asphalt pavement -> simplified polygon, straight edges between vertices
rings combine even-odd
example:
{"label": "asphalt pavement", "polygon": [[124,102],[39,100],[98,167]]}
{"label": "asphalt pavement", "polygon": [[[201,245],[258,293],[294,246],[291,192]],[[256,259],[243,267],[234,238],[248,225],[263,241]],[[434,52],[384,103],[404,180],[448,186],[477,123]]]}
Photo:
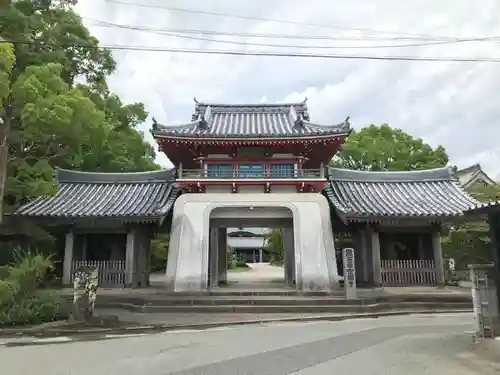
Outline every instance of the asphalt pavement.
{"label": "asphalt pavement", "polygon": [[472,314],[452,314],[444,315],[407,316],[373,319],[362,319],[338,322],[280,323],[219,328],[200,331],[175,331],[130,337],[110,337],[96,341],[90,337],[84,341],[13,347],[0,348],[0,362],[3,373],[11,375],[51,374],[60,375],[140,375],[283,375],[372,374],[396,375],[407,374],[471,375],[496,373],[500,368],[492,361],[480,360],[477,351],[473,351],[471,332],[473,328]]}

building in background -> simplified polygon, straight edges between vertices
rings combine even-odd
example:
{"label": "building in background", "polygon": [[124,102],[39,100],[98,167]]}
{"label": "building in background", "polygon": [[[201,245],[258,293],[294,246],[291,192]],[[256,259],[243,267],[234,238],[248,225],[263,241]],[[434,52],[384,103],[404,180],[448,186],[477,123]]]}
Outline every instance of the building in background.
{"label": "building in background", "polygon": [[483,170],[479,164],[475,164],[471,166],[457,171],[456,170],[455,175],[458,179],[461,185],[465,188],[469,188],[477,184],[486,185],[493,185],[497,183],[487,175]]}
{"label": "building in background", "polygon": [[267,234],[269,230],[268,228],[227,228],[227,236],[228,234],[227,242],[228,246],[232,248],[238,258],[243,260],[248,263],[265,263],[270,262],[270,256],[268,252],[265,248]]}

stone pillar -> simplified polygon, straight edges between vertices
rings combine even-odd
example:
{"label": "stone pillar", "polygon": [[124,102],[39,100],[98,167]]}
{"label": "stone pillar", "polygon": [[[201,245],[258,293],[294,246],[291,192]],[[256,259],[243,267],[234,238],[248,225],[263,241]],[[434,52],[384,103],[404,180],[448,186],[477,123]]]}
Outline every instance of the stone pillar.
{"label": "stone pillar", "polygon": [[373,283],[375,287],[382,286],[381,271],[381,263],[380,248],[380,244],[379,233],[372,229],[370,232],[370,238],[372,257]]}
{"label": "stone pillar", "polygon": [[285,228],[282,230],[283,236],[284,258],[285,278],[285,283],[288,285],[293,285],[295,281],[295,268],[294,239],[294,235],[293,228]]}
{"label": "stone pillar", "polygon": [[227,283],[227,260],[228,253],[227,244],[227,228],[218,228],[218,247],[219,251],[218,256],[218,280],[219,284],[222,283]]}
{"label": "stone pillar", "polygon": [[259,250],[259,263],[263,263],[263,250],[261,247]]}
{"label": "stone pillar", "polygon": [[219,259],[218,261],[219,245],[219,238],[218,240],[219,235],[218,228],[210,228],[209,256],[209,275],[208,284],[210,288],[214,288],[218,287],[218,265]]}
{"label": "stone pillar", "polygon": [[444,285],[445,283],[444,265],[440,239],[440,231],[436,231],[432,233],[432,246],[434,258],[436,273],[436,280],[439,285]]}
{"label": "stone pillar", "polygon": [[72,280],[72,268],[74,248],[74,236],[73,232],[67,232],[65,239],[65,248],[63,264],[63,285],[70,285]]}
{"label": "stone pillar", "polygon": [[125,287],[134,287],[136,282],[137,275],[136,274],[136,256],[135,252],[136,248],[136,236],[135,230],[131,230],[127,233],[126,242],[125,267]]}

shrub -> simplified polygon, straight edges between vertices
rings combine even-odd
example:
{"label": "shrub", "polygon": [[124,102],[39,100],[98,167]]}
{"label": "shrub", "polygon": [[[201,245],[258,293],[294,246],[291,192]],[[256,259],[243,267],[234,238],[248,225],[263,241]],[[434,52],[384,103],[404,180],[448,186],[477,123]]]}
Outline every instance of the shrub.
{"label": "shrub", "polygon": [[249,268],[249,266],[246,262],[242,260],[238,260],[236,263],[236,268]]}
{"label": "shrub", "polygon": [[0,304],[0,326],[13,326],[27,324],[36,324],[53,321],[61,319],[65,319],[69,316],[70,308],[69,302],[54,292],[44,291],[38,291],[30,296],[22,298],[16,298],[8,303],[4,303]]}
{"label": "shrub", "polygon": [[54,266],[51,255],[45,256],[41,253],[16,249],[13,263],[2,270],[2,278],[0,281],[0,326],[11,326],[25,324],[33,324],[55,320],[67,317],[69,312],[70,307],[68,302],[58,295],[49,291],[42,291],[37,289]]}
{"label": "shrub", "polygon": [[150,272],[165,272],[166,267],[168,258],[169,242],[169,234],[162,233],[157,235],[151,242],[151,255]]}
{"label": "shrub", "polygon": [[229,246],[227,248],[227,269],[232,269],[236,268],[237,264],[237,256],[233,248]]}

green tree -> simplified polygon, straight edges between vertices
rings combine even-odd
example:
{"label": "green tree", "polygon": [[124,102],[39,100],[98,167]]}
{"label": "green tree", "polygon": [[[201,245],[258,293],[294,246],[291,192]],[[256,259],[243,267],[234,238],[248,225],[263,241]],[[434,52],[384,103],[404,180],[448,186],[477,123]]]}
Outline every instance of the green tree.
{"label": "green tree", "polygon": [[445,150],[441,145],[434,149],[420,139],[415,138],[399,129],[393,129],[387,124],[383,124],[379,126],[371,125],[356,132],[352,132],[348,138],[341,151],[332,161],[331,165],[338,168],[373,171],[390,171],[427,169],[445,166],[448,162],[448,156]]}
{"label": "green tree", "polygon": [[282,230],[278,229],[270,229],[266,235],[265,244],[264,244],[267,251],[271,253],[271,259],[272,263],[275,263],[282,266],[284,259],[284,250]]}
{"label": "green tree", "polygon": [[[15,58],[13,44],[1,43],[0,46],[0,225],[3,220],[3,200],[6,180],[7,176],[8,154],[8,143],[10,124],[7,120],[6,116],[6,105],[9,99],[10,91],[10,86],[12,70],[14,65]],[[0,37],[0,43],[2,40]]]}
{"label": "green tree", "polygon": [[5,74],[8,70],[8,43],[0,43],[0,98],[4,122],[3,130],[7,128],[8,154],[8,172],[5,187],[5,197],[6,209],[18,205],[28,198],[54,192],[53,167],[109,172],[148,170],[159,168],[154,162],[154,150],[144,139],[142,133],[135,128],[146,119],[147,114],[142,103],[123,104],[118,96],[109,91],[106,79],[114,70],[116,65],[109,50],[101,48],[97,39],[91,36],[79,17],[71,8],[77,0],[41,1],[24,0],[8,3],[0,19],[0,36],[5,41],[14,40],[13,68],[10,74]]}
{"label": "green tree", "polygon": [[500,185],[498,184],[489,185],[485,184],[474,184],[467,189],[467,190],[473,197],[479,201],[483,202],[487,202],[496,201],[500,200]]}

